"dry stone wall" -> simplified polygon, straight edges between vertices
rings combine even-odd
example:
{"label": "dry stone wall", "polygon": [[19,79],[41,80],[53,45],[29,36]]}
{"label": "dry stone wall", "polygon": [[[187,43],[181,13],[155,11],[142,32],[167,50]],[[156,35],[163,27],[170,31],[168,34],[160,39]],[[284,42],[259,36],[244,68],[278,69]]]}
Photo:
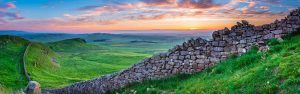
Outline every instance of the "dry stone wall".
{"label": "dry stone wall", "polygon": [[246,52],[254,45],[261,47],[267,46],[265,43],[267,39],[278,38],[290,34],[296,31],[300,26],[300,7],[290,13],[288,16],[281,20],[277,20],[271,24],[267,24],[260,26],[255,26],[250,24],[246,21],[237,22],[237,25],[227,28],[213,32],[213,40],[209,41],[201,38],[191,39],[181,45],[178,45],[167,52],[156,55],[150,58],[145,59],[142,61],[125,70],[88,81],[81,82],[59,89],[48,90],[50,93],[65,94],[98,94],[105,93],[111,90],[115,89],[119,89],[130,83],[135,82],[140,82],[145,80],[162,78],[172,76],[176,74],[190,73],[199,72],[218,63],[219,61],[228,58],[232,54],[238,54],[240,55]]}

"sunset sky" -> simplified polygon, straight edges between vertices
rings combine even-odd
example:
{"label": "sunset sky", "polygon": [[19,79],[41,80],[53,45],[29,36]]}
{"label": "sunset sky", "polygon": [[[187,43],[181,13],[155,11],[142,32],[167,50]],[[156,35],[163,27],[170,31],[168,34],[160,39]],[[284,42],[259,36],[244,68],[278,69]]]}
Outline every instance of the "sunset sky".
{"label": "sunset sky", "polygon": [[141,32],[147,30],[206,30],[214,30],[232,26],[237,21],[244,19],[248,20],[251,23],[258,25],[271,22],[276,19],[280,19],[287,15],[289,11],[300,6],[300,0],[0,0],[0,30],[18,30],[40,32],[69,32],[73,33],[84,32],[94,32],[111,31],[111,32],[123,30],[140,30]]}

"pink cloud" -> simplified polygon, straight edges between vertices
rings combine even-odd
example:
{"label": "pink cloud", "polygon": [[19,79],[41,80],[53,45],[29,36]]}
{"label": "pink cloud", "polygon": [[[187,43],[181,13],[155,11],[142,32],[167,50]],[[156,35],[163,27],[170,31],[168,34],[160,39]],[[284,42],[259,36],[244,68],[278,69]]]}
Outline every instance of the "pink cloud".
{"label": "pink cloud", "polygon": [[249,1],[249,6],[247,7],[251,8],[255,7],[257,3],[253,1],[251,1],[250,3]]}
{"label": "pink cloud", "polygon": [[19,12],[10,12],[7,10],[14,8],[16,8],[16,5],[14,3],[10,2],[6,3],[2,3],[2,5],[0,2],[0,18],[1,22],[0,20],[1,23],[5,23],[9,21],[7,20],[18,20],[23,19],[25,18],[21,16]]}
{"label": "pink cloud", "polygon": [[6,4],[6,7],[9,8],[16,8],[16,5],[14,3],[10,2]]}
{"label": "pink cloud", "polygon": [[193,0],[183,0],[179,2],[178,3],[178,7],[189,8],[198,8],[203,9],[217,7],[223,6],[220,4],[215,4],[214,5],[213,0],[201,0],[197,1]]}
{"label": "pink cloud", "polygon": [[269,10],[269,7],[267,6],[260,6],[260,9],[265,10]]}
{"label": "pink cloud", "polygon": [[[105,6],[101,5],[87,6],[76,9],[81,14],[68,14],[68,13],[61,15],[64,17],[57,17],[60,19],[50,20],[40,19],[37,21],[31,21],[23,22],[22,24],[18,23],[11,25],[13,26],[20,27],[29,29],[32,28],[36,28],[40,29],[47,28],[61,30],[69,30],[82,29],[80,30],[89,29],[93,29],[90,27],[94,26],[95,27],[101,26],[105,27],[100,29],[124,23],[125,22],[141,22],[145,20],[144,22],[165,21],[164,19],[170,20],[174,19],[187,18],[192,18],[209,19],[210,16],[213,19],[217,18],[222,19],[249,19],[253,18],[257,19],[266,18],[279,18],[283,15],[279,13],[271,13],[268,6],[263,6],[257,7],[260,1],[254,0],[233,0],[226,4],[214,4],[213,0],[182,0],[179,3],[178,0],[142,0],[143,2],[136,3],[109,5]],[[0,11],[0,22],[4,22],[8,19],[3,18],[19,19],[23,19],[19,13],[14,13],[4,12],[8,10],[8,6],[7,5],[1,15]],[[233,7],[241,2],[249,4],[243,8]],[[13,3],[10,6],[11,9],[16,7]],[[1,12],[1,6],[0,9]]]}
{"label": "pink cloud", "polygon": [[142,2],[152,5],[161,5],[172,4],[176,3],[176,0],[141,0]]}

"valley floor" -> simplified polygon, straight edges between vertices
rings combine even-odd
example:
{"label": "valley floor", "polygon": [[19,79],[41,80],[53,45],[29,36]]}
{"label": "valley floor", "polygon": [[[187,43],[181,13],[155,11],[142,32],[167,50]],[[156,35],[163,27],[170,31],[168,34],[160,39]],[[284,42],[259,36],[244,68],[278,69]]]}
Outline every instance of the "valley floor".
{"label": "valley floor", "polygon": [[[179,39],[173,42],[174,38],[166,40],[168,38],[160,37],[160,39],[150,37],[148,40],[152,42],[144,41],[133,41],[140,38],[128,38],[126,37],[121,39],[117,38],[113,38],[116,40],[105,42],[87,42],[79,38],[63,40],[61,41],[42,43],[30,41],[14,36],[9,36],[9,38],[2,36],[0,38],[0,47],[1,51],[0,56],[1,63],[0,64],[1,71],[0,72],[0,91],[12,91],[19,90],[25,87],[27,83],[26,77],[24,76],[21,63],[24,52],[30,42],[32,45],[28,48],[28,53],[26,53],[24,62],[26,63],[26,67],[31,79],[40,83],[43,89],[58,88],[62,87],[78,82],[93,79],[98,77],[125,69],[145,58],[152,56],[154,54],[165,51],[177,44],[185,40],[183,39]],[[96,36],[93,40],[97,39]],[[171,42],[168,40],[172,40]]]}
{"label": "valley floor", "polygon": [[[127,68],[141,60],[147,57],[149,57],[153,54],[160,52],[166,51],[168,47],[169,49],[170,44],[165,44],[161,43],[156,45],[156,47],[152,46],[148,44],[116,44],[118,43],[113,44],[109,44],[101,43],[103,44],[95,43],[89,43],[83,44],[78,47],[71,47],[75,49],[68,48],[71,44],[66,47],[62,46],[59,44],[51,44],[50,42],[49,46],[56,51],[57,56],[55,61],[59,64],[59,68],[51,69],[42,69],[38,67],[31,67],[30,73],[33,79],[37,81],[41,84],[43,88],[57,88],[69,85],[76,82],[88,80],[99,77],[104,75],[122,70]],[[127,45],[132,47],[126,47]],[[165,45],[169,45],[169,46],[164,46]],[[74,45],[77,46],[79,45]]]}

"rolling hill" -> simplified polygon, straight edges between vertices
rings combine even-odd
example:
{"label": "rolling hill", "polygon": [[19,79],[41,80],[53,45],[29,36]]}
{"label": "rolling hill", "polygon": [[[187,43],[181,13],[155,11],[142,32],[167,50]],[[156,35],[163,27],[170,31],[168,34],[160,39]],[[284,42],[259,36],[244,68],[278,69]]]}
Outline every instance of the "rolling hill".
{"label": "rolling hill", "polygon": [[[25,57],[26,67],[31,78],[41,83],[42,88],[57,88],[72,84],[73,83],[87,80],[124,69],[144,58],[150,57],[153,52],[145,54],[148,50],[142,50],[144,46],[138,46],[142,44],[132,43],[130,47],[136,47],[137,49],[133,50],[133,48],[129,49],[121,46],[116,46],[88,43],[83,38],[76,38],[53,42],[42,44],[44,43],[31,42],[25,39],[19,37],[6,35],[4,36],[0,36],[0,47],[1,51],[0,56],[1,61],[0,66],[1,70],[0,74],[5,76],[0,77],[1,87],[10,90],[16,90],[24,87],[27,83],[26,78],[23,73],[21,66],[22,58],[26,49],[29,50]],[[189,75],[180,75],[160,80],[156,80],[146,81],[142,83],[135,83],[130,85],[125,88],[111,92],[125,94],[132,93],[143,94],[174,93],[178,94],[201,93],[262,93],[272,93],[276,92],[287,93],[298,93],[300,84],[299,78],[300,78],[299,72],[300,66],[297,62],[299,62],[300,44],[299,40],[300,36],[298,33],[293,36],[286,37],[282,43],[272,39],[269,43],[271,49],[267,52],[257,52],[257,49],[253,49],[240,57],[233,56],[228,60],[224,61],[218,65],[202,72]],[[160,46],[155,49],[151,51],[167,48],[167,47]],[[151,46],[145,48],[151,48]]]}
{"label": "rolling hill", "polygon": [[80,38],[71,38],[73,39],[68,39],[59,41],[53,42],[48,43],[48,44],[50,47],[51,48],[57,51],[70,51],[78,49],[77,50],[88,48],[88,47],[92,45],[87,45],[85,40]]}
{"label": "rolling hill", "polygon": [[0,64],[0,75],[3,77],[0,77],[0,84],[8,88],[18,89],[18,88],[22,87],[27,84],[25,76],[23,75],[22,66],[21,68],[22,57],[25,50],[29,42],[30,41],[25,40],[25,39],[13,36],[0,36],[0,47],[1,51],[0,56],[1,63]]}
{"label": "rolling hill", "polygon": [[6,88],[13,89],[13,90],[22,88],[23,87],[27,84],[27,80],[25,74],[24,68],[25,68],[31,77],[33,74],[34,69],[38,69],[43,70],[49,68],[56,67],[59,65],[49,61],[55,56],[55,52],[54,52],[45,45],[38,43],[32,43],[29,41],[25,39],[16,36],[12,36],[4,35],[0,37],[0,47],[1,51],[0,56],[1,61],[0,66],[1,70],[0,75],[2,76],[0,79],[1,85],[2,85]]}
{"label": "rolling hill", "polygon": [[[23,88],[27,85],[27,80],[22,67],[23,66],[22,62],[25,62],[25,67],[31,79],[39,82],[42,86],[42,88],[57,88],[61,87],[77,82],[87,80],[107,74],[115,72],[124,69],[144,58],[148,57],[153,53],[149,54],[140,53],[136,52],[138,50],[128,50],[123,47],[113,47],[109,45],[102,45],[87,43],[84,39],[80,38],[73,38],[54,42],[44,43],[33,42],[22,38],[21,37],[4,35],[5,36],[0,36],[0,48],[2,52],[0,54],[1,63],[0,64],[1,70],[0,74],[1,74],[0,80],[1,84],[1,88],[8,89],[5,91],[14,91]],[[162,48],[157,47],[158,50]],[[141,49],[139,51],[146,51]]]}

